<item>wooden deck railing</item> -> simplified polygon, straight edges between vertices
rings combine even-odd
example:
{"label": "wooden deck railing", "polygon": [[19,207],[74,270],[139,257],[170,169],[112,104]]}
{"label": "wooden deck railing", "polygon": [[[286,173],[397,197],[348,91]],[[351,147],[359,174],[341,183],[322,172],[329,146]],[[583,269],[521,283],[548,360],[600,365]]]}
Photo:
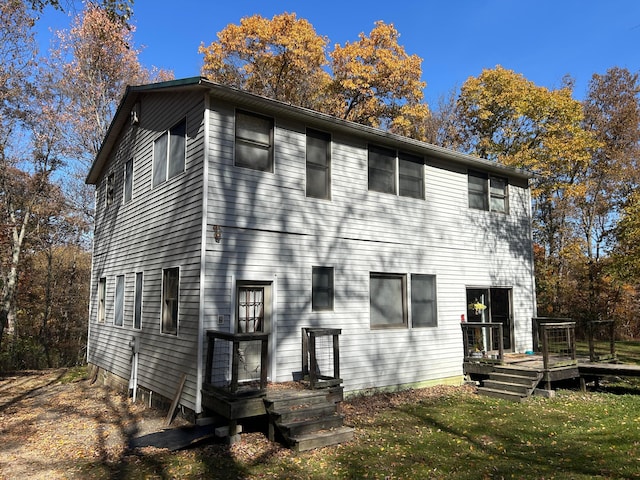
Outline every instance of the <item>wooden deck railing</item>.
{"label": "wooden deck railing", "polygon": [[[464,353],[464,362],[490,363],[502,363],[504,358],[503,329],[504,327],[502,323],[478,322],[463,322],[461,325],[463,335]],[[485,346],[489,346],[488,350]]]}
{"label": "wooden deck railing", "polygon": [[[260,394],[266,390],[267,382],[268,348],[268,334],[256,333],[241,333],[233,334],[215,331],[207,331],[207,355],[203,387],[208,390],[216,390],[233,396],[237,395]],[[248,362],[252,363],[249,370],[247,368]]]}
{"label": "wooden deck railing", "polygon": [[538,326],[538,330],[544,370],[568,366],[573,366],[577,365],[576,352],[575,329],[575,322],[569,321],[561,322],[541,322]]}
{"label": "wooden deck railing", "polygon": [[600,320],[598,321],[592,321],[588,322],[589,352],[590,361],[594,362],[612,360],[616,359],[615,340],[615,325],[613,320]]}

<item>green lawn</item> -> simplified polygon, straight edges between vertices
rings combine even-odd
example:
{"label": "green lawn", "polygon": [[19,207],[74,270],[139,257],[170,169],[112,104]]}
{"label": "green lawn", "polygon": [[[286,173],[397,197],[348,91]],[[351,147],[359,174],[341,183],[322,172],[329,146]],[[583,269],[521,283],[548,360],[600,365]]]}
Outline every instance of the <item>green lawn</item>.
{"label": "green lawn", "polygon": [[[640,395],[561,391],[552,400],[535,397],[526,403],[520,404],[481,397],[460,389],[433,398],[381,409],[376,413],[350,417],[350,423],[358,429],[355,439],[344,445],[298,454],[263,441],[245,440],[231,448],[221,445],[211,445],[183,452],[169,453],[159,450],[129,455],[117,469],[124,478],[220,478],[331,479],[335,478],[414,479],[483,479],[551,479],[640,478]],[[107,478],[114,473],[113,467],[93,464],[84,471],[92,476]]]}
{"label": "green lawn", "polygon": [[[478,396],[469,388],[440,387],[407,393],[387,394],[346,402],[347,423],[357,428],[355,439],[347,444],[298,454],[268,442],[261,433],[243,434],[243,440],[232,447],[216,444],[176,453],[159,450],[136,452],[124,458],[115,470],[123,478],[328,479],[574,479],[640,479],[640,389],[624,381],[606,385],[599,391],[559,390],[553,399],[534,397],[522,404]],[[104,478],[114,475],[114,466],[92,463],[84,470],[87,475]],[[618,351],[621,357],[638,359],[638,344],[620,342]]]}

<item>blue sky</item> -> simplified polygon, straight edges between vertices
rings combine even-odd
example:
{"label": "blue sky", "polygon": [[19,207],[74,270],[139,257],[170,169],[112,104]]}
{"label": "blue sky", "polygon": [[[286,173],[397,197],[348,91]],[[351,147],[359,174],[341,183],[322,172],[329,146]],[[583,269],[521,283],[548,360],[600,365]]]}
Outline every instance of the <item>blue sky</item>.
{"label": "blue sky", "polygon": [[[135,44],[144,50],[139,60],[147,67],[154,66],[173,70],[177,78],[199,75],[202,62],[198,47],[216,40],[216,34],[230,23],[238,24],[242,17],[258,14],[268,18],[283,12],[293,12],[313,25],[317,33],[328,37],[331,45],[356,40],[361,32],[368,34],[377,20],[393,23],[400,34],[400,42],[408,53],[422,57],[423,80],[427,83],[425,99],[434,108],[438,99],[461,85],[469,76],[478,76],[484,68],[492,68],[499,64],[520,73],[538,85],[554,88],[559,86],[564,75],[569,74],[576,79],[575,98],[583,98],[592,73],[604,73],[612,66],[624,67],[633,72],[640,72],[640,1],[634,0],[511,0],[447,0],[437,1],[323,0],[258,0],[198,1],[136,0],[134,4]],[[48,10],[38,28],[68,28],[69,19]]]}

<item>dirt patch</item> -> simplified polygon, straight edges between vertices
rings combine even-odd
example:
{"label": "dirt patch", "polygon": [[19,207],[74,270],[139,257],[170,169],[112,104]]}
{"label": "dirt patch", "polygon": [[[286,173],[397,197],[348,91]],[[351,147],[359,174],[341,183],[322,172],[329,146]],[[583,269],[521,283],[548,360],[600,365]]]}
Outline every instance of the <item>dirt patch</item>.
{"label": "dirt patch", "polygon": [[[0,378],[0,480],[22,479],[97,478],[127,478],[128,467],[136,471],[141,462],[152,465],[169,451],[151,447],[130,449],[131,439],[163,431],[166,413],[148,407],[139,403],[134,404],[125,396],[107,387],[91,384],[85,377],[69,381],[69,370],[50,370],[26,373]],[[211,461],[217,459],[217,465],[227,465],[238,474],[232,478],[245,478],[241,469],[267,458],[278,457],[296,458],[294,452],[275,443],[269,442],[262,431],[248,431],[242,434],[242,441],[231,446],[208,442],[187,451],[174,453],[188,460],[190,455],[204,457]],[[402,404],[426,401],[451,394],[457,387],[440,386],[432,388],[354,397],[342,404],[346,424],[354,426],[365,423],[377,413]],[[171,426],[185,425],[185,421],[179,418]],[[171,478],[171,476],[146,476],[140,478]],[[212,478],[206,473],[196,478]],[[323,455],[321,450],[309,455]]]}
{"label": "dirt patch", "polygon": [[164,416],[159,412],[139,404],[133,404],[123,395],[103,386],[93,385],[86,379],[68,381],[68,370],[61,369],[38,372],[25,372],[0,379],[0,479],[30,479],[72,478],[78,476],[76,470],[80,464],[95,461],[106,463],[115,462],[124,455],[131,439],[136,436],[159,431],[164,428]]}

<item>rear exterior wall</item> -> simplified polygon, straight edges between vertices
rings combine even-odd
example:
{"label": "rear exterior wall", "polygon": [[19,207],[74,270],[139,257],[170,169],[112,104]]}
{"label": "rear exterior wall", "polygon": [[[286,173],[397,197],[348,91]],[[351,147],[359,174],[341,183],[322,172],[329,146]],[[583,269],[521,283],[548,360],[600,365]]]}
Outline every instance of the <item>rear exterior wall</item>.
{"label": "rear exterior wall", "polygon": [[[234,291],[237,281],[269,281],[274,287],[270,379],[289,382],[301,368],[301,327],[340,328],[341,375],[346,391],[442,382],[461,381],[463,352],[460,319],[466,312],[466,286],[503,287],[511,289],[516,352],[531,348],[531,318],[535,313],[529,191],[526,184],[510,181],[508,215],[468,208],[466,168],[435,157],[425,157],[424,200],[368,191],[367,141],[331,131],[331,200],[306,198],[305,137],[306,127],[327,130],[321,126],[275,117],[274,142],[274,172],[263,172],[234,166],[234,106],[212,100],[209,112],[206,269],[204,276],[204,329],[235,331]],[[410,320],[404,328],[371,329],[369,283],[371,272],[399,274],[427,274],[436,275],[438,326],[414,329]],[[313,266],[334,267],[334,310],[313,312],[311,302]],[[213,240],[214,224],[223,229],[220,243]]]}

